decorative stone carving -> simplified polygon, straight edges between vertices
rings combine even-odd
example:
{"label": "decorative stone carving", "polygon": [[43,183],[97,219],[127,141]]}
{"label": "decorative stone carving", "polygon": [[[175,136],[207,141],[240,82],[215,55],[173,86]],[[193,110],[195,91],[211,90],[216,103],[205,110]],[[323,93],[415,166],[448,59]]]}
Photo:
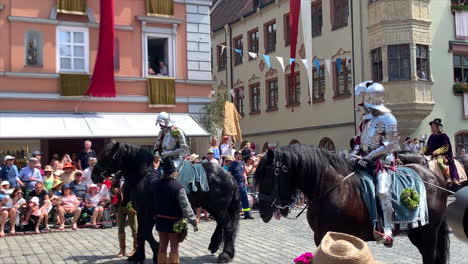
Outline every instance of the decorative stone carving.
{"label": "decorative stone carving", "polygon": [[254,73],[252,76],[248,81],[250,83],[252,83],[258,80],[259,79],[261,78],[259,77],[257,77]]}
{"label": "decorative stone carving", "polygon": [[265,76],[266,78],[270,77],[274,77],[278,72],[276,69],[272,68],[271,68],[266,72]]}
{"label": "decorative stone carving", "polygon": [[413,42],[415,42],[421,44],[425,44],[430,45],[431,41],[430,32],[413,31]]}
{"label": "decorative stone carving", "polygon": [[264,61],[265,60],[260,60],[259,64],[259,68],[261,72],[263,72],[265,68],[266,64]]}

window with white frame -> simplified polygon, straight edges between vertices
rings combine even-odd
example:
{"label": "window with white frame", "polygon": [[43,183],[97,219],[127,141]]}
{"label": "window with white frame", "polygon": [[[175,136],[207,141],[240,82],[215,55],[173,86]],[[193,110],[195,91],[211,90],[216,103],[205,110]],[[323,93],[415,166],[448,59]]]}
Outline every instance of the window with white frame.
{"label": "window with white frame", "polygon": [[59,27],[57,29],[57,66],[58,72],[89,72],[89,33],[87,28]]}
{"label": "window with white frame", "polygon": [[175,77],[175,53],[174,55],[175,45],[174,39],[172,35],[160,34],[146,34],[145,49],[145,58],[146,71],[145,76],[162,77]]}

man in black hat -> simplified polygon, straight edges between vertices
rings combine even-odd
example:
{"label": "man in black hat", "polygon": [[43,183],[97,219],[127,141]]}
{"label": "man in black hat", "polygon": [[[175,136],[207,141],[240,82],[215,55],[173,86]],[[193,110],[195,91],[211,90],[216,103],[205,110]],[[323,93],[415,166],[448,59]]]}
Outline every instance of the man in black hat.
{"label": "man in black hat", "polygon": [[443,126],[441,118],[437,118],[432,121],[428,124],[431,126],[432,134],[429,138],[424,153],[425,155],[429,155],[435,158],[440,169],[446,178],[448,184],[460,184],[458,172],[453,158],[452,146],[449,138],[442,130]]}

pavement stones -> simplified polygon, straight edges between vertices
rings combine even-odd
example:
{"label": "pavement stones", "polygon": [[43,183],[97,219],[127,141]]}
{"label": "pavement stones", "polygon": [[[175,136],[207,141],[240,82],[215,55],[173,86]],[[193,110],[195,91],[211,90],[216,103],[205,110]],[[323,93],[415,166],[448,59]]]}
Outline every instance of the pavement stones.
{"label": "pavement stones", "polygon": [[[110,229],[81,229],[77,231],[49,232],[38,235],[31,235],[0,238],[0,264],[41,263],[60,263],[64,264],[87,263],[126,263],[125,259],[121,259],[114,257],[118,251],[117,228]],[[259,218],[258,214],[254,214],[255,220],[241,220],[236,248],[236,257],[232,264],[250,263],[287,264],[293,263],[294,258],[307,251],[312,252],[316,249],[313,239],[313,234],[307,223],[305,215],[296,220],[283,219],[279,221],[273,220],[268,224],[263,223]],[[180,246],[181,262],[186,264],[215,263],[217,255],[211,255],[207,249],[215,225],[214,221],[207,222],[203,221],[199,227],[200,231],[196,233],[190,232],[186,240]],[[406,236],[398,236],[395,241],[394,247],[390,250],[373,242],[368,243],[371,248],[376,259],[387,264],[411,264],[422,263],[419,252],[409,241]],[[468,244],[464,244],[451,234],[450,263],[468,263]],[[127,252],[131,251],[132,243],[131,238],[127,235]],[[150,259],[152,255],[147,244],[146,250],[148,259],[145,263],[151,263]]]}

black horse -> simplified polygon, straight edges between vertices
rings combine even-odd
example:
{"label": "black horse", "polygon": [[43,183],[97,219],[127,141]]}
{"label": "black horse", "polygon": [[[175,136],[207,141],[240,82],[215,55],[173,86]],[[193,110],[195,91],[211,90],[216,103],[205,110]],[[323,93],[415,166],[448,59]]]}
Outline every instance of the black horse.
{"label": "black horse", "polygon": [[[152,166],[154,158],[152,154],[138,146],[126,143],[114,142],[107,144],[99,158],[100,169],[93,171],[93,181],[98,182],[103,180],[103,175],[121,172],[117,175],[124,175],[127,186],[134,189],[138,193],[142,193],[136,198],[137,210],[137,215],[139,223],[138,229],[138,233],[145,232],[139,236],[140,239],[149,241],[153,251],[153,259],[156,264],[157,260],[157,249],[159,244],[154,245],[155,241],[152,232],[154,224],[152,209],[153,208],[152,187],[154,170]],[[223,249],[218,258],[218,263],[226,263],[233,260],[235,253],[235,241],[239,225],[240,197],[237,185],[231,176],[220,167],[209,163],[203,163],[207,178],[210,190],[207,192],[192,192],[188,195],[193,208],[203,207],[211,214],[216,221],[217,225],[212,237],[208,248],[212,254],[218,251],[223,242]],[[130,260],[140,261],[144,260],[144,249],[138,251],[135,257]]]}
{"label": "black horse", "polygon": [[[314,232],[314,238],[316,245],[320,245],[321,240],[328,231],[333,231],[351,234],[367,241],[373,241],[373,227],[370,221],[367,208],[361,196],[359,176],[353,175],[345,181],[340,181],[355,170],[353,163],[324,149],[306,145],[294,144],[271,151],[261,160],[255,175],[255,183],[259,190],[259,205],[260,215],[265,222],[269,222],[273,216],[280,217],[280,215],[287,216],[289,212],[288,207],[297,189],[301,190],[309,200],[307,216],[309,224]],[[445,213],[447,202],[447,193],[430,185],[426,185],[427,201],[429,212],[429,224],[408,231],[409,240],[420,250],[424,264],[447,264],[449,248],[449,236]],[[445,186],[444,179],[440,178],[428,169],[420,165],[412,164],[407,166],[417,172],[424,180],[439,186]]]}

